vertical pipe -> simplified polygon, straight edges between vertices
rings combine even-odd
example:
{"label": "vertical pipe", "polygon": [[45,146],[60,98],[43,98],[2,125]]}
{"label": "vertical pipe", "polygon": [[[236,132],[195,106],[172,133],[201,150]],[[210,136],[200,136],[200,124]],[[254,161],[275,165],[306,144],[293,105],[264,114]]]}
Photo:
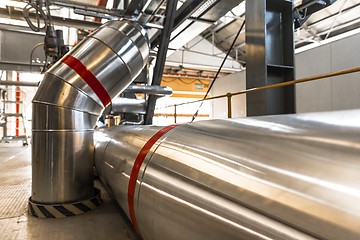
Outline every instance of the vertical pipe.
{"label": "vertical pipe", "polygon": [[32,203],[49,205],[75,202],[91,198],[94,194],[93,187],[93,155],[94,151],[93,140],[93,130],[100,114],[105,107],[136,78],[147,62],[149,51],[147,35],[144,29],[137,23],[126,20],[119,20],[108,22],[86,38],[60,60],[47,72],[33,100],[33,116],[32,175],[32,193],[30,201]]}

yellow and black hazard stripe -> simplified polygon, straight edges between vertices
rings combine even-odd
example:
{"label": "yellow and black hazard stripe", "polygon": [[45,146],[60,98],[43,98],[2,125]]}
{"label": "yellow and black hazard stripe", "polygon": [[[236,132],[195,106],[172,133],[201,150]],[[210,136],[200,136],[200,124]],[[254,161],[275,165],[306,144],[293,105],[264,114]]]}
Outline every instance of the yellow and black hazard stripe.
{"label": "yellow and black hazard stripe", "polygon": [[32,202],[30,197],[28,205],[28,213],[32,216],[43,218],[60,218],[72,216],[79,215],[94,209],[98,207],[101,203],[101,193],[99,189],[95,188],[94,191],[94,197],[86,200],[73,203],[61,204],[40,204]]}

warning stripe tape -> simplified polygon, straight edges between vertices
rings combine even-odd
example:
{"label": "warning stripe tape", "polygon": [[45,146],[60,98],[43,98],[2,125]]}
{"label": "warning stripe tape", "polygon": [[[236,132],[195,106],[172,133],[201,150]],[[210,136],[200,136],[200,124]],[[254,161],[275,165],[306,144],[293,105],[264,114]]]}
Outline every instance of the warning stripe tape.
{"label": "warning stripe tape", "polygon": [[104,107],[105,107],[111,102],[111,98],[106,90],[101,83],[96,77],[81,61],[74,57],[70,55],[67,55],[60,60],[67,65],[75,71],[89,86],[99,98],[101,101]]}
{"label": "warning stripe tape", "polygon": [[40,204],[32,202],[30,197],[28,204],[28,213],[32,216],[40,218],[60,218],[78,215],[94,209],[98,207],[101,203],[101,191],[95,187],[94,192],[94,197],[86,200],[72,203],[64,204],[54,204],[56,205],[48,204]]}
{"label": "warning stripe tape", "polygon": [[134,163],[130,176],[128,188],[128,202],[129,214],[134,227],[139,236],[141,237],[141,233],[140,233],[135,214],[134,203],[134,196],[137,179],[140,171],[141,165],[142,165],[144,161],[146,156],[152,147],[161,137],[172,129],[179,125],[175,124],[174,125],[170,125],[164,128],[163,128],[154,135],[147,141],[138,154],[138,155]]}

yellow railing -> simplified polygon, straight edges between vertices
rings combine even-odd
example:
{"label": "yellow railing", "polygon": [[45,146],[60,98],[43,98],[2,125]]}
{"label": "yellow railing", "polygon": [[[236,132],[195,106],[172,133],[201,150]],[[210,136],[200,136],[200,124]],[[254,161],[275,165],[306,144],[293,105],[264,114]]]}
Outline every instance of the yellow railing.
{"label": "yellow railing", "polygon": [[245,94],[253,92],[261,91],[275,88],[288,86],[293,85],[300,83],[308,82],[322,79],[326,78],[339,76],[353,73],[360,72],[360,67],[355,67],[357,68],[353,68],[345,70],[329,73],[317,75],[310,77],[304,78],[271,85],[248,89],[238,92],[233,93],[229,93],[212,97],[208,97],[204,99],[187,102],[176,104],[168,105],[162,108],[166,108],[173,107],[174,109],[174,114],[175,124],[176,122],[176,110],[178,106],[179,106],[196,103],[211,100],[223,98],[227,98],[228,112],[228,118],[232,118],[232,108],[231,103],[233,95],[234,96]]}

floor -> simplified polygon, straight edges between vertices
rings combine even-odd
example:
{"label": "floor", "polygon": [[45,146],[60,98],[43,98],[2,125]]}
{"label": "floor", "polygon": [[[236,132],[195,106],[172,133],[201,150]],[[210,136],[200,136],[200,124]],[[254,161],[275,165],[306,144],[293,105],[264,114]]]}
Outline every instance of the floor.
{"label": "floor", "polygon": [[100,207],[94,210],[78,216],[58,219],[40,219],[27,215],[27,202],[30,195],[31,187],[31,146],[22,146],[22,142],[14,142],[10,143],[0,143],[0,240],[34,239],[39,240],[45,239],[60,240],[79,240],[84,239],[88,240],[97,239],[106,239],[133,240],[137,239],[133,230],[122,212],[108,194],[99,181],[95,182],[96,187],[101,188],[103,202]]}

